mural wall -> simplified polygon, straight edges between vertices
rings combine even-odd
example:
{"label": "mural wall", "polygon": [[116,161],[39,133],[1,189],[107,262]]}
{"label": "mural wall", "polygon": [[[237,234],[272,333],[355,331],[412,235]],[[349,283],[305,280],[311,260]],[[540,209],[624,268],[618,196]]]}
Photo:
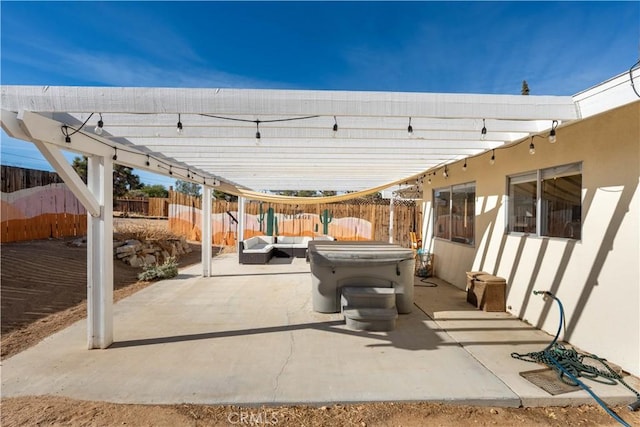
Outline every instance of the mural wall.
{"label": "mural wall", "polygon": [[47,185],[24,189],[8,193],[4,192],[0,193],[0,240],[2,243],[47,238],[58,238],[85,235],[87,228],[87,216],[86,211],[73,194],[63,183],[53,183]]}
{"label": "mural wall", "polygon": [[[257,235],[306,236],[329,235],[341,240],[370,240],[389,241],[389,232],[390,208],[388,202],[377,204],[325,204],[297,206],[292,205],[252,202],[246,204],[244,237],[248,238]],[[171,230],[178,234],[186,235],[188,239],[201,240],[202,211],[199,199],[172,192],[170,196],[169,213],[169,225]],[[212,236],[214,245],[235,246],[238,234],[238,212],[237,203],[215,200],[212,207]],[[413,201],[400,201],[394,208],[394,242],[408,247],[410,243],[409,232],[414,230],[421,220],[420,212]]]}

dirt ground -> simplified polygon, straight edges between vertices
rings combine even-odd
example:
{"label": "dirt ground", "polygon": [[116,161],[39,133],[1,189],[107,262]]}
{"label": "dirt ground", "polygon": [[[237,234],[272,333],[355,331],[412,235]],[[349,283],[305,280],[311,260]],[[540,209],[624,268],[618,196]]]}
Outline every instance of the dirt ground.
{"label": "dirt ground", "polygon": [[[33,425],[105,426],[120,425],[145,426],[257,426],[265,425],[290,426],[416,426],[615,426],[619,424],[597,405],[576,407],[516,408],[480,407],[424,403],[378,403],[335,405],[318,407],[306,406],[243,407],[219,405],[134,405],[75,400],[57,396],[30,396],[15,398],[2,398],[0,423],[3,427]],[[71,247],[63,239],[1,244],[1,356],[3,360],[20,352],[55,332],[86,316],[86,248]],[[114,259],[114,299],[119,300],[151,284],[137,281],[138,270]],[[631,425],[640,427],[640,412],[631,413],[624,407],[618,407],[614,410]],[[192,243],[193,252],[178,260],[181,267],[200,262],[200,246]]]}

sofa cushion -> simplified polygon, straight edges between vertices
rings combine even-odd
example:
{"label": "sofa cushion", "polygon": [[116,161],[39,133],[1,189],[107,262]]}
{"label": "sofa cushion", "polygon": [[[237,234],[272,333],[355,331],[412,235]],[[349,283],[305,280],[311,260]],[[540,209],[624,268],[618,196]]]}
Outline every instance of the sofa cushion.
{"label": "sofa cushion", "polygon": [[266,253],[270,251],[275,247],[271,244],[259,243],[254,245],[251,248],[242,250],[245,253]]}
{"label": "sofa cushion", "polygon": [[288,245],[292,244],[299,245],[303,244],[306,245],[311,239],[310,237],[306,236],[278,236],[276,240],[277,245],[278,244],[284,244]]}
{"label": "sofa cushion", "polygon": [[277,236],[276,240],[276,244],[280,244],[284,245],[293,243],[293,236]]}
{"label": "sofa cushion", "polygon": [[275,240],[273,236],[254,236],[250,238],[243,240],[243,247],[245,250],[258,249],[262,249],[266,245],[273,244],[274,240]]}
{"label": "sofa cushion", "polygon": [[258,244],[258,240],[257,237],[251,237],[251,238],[243,240],[243,247],[246,251],[246,249],[251,249],[254,245]]}

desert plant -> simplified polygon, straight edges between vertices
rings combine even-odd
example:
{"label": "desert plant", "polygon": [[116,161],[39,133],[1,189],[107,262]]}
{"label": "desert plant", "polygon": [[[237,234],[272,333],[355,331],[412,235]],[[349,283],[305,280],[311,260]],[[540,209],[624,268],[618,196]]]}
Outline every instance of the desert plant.
{"label": "desert plant", "polygon": [[179,239],[179,236],[169,230],[165,224],[146,220],[131,222],[126,221],[114,223],[114,231],[119,234],[122,239],[135,239],[140,241],[155,240],[170,240]]}
{"label": "desert plant", "polygon": [[163,264],[145,265],[142,272],[138,275],[138,279],[144,281],[149,281],[166,279],[171,278],[177,276],[178,272],[178,265],[175,257],[169,257]]}

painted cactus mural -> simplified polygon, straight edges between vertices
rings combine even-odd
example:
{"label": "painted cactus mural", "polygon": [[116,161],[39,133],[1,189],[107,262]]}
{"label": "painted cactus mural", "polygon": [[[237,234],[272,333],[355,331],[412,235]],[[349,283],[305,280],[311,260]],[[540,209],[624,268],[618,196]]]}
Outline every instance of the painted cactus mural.
{"label": "painted cactus mural", "polygon": [[269,236],[278,235],[278,219],[275,214],[274,208],[270,206],[267,210],[266,215],[266,222],[265,219],[265,213],[263,209],[263,204],[262,201],[259,205],[259,211],[256,220],[259,225],[259,231]]}
{"label": "painted cactus mural", "polygon": [[264,232],[263,228],[264,218],[263,204],[261,201],[259,204],[259,212],[257,218],[256,217],[258,224],[259,222],[259,230],[262,234]]}
{"label": "painted cactus mural", "polygon": [[333,219],[333,212],[331,212],[327,209],[323,209],[325,210],[319,215],[320,219],[320,221],[323,225],[323,234],[328,235],[329,233],[328,231],[329,223],[331,223]]}

